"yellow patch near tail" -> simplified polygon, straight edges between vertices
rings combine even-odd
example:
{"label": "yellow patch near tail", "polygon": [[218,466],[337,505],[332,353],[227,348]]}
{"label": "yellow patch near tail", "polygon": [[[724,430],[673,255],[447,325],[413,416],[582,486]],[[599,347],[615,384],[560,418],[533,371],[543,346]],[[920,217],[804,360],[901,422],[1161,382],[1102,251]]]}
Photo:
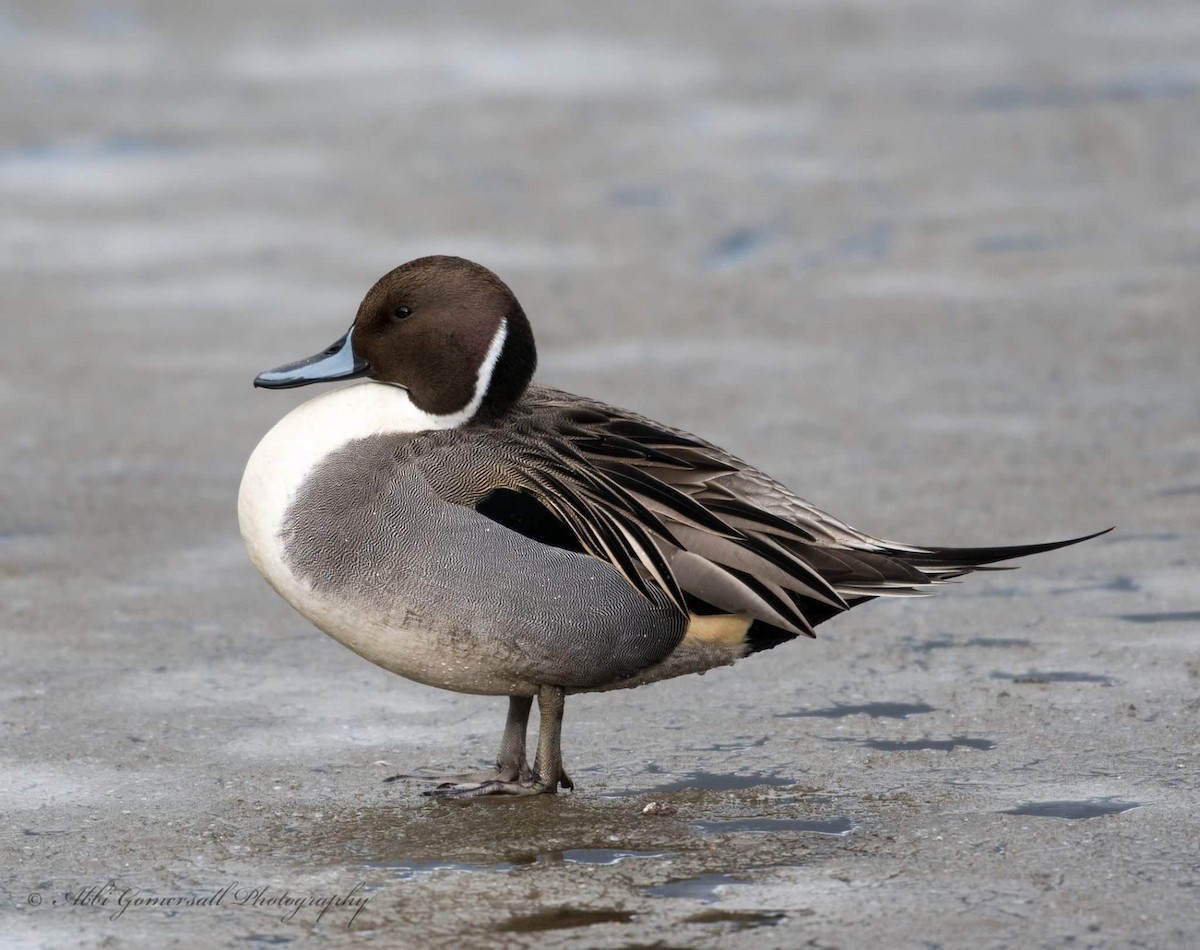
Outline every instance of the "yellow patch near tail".
{"label": "yellow patch near tail", "polygon": [[751,618],[743,614],[713,615],[701,615],[691,614],[685,636],[685,642],[689,640],[728,646],[736,646],[742,643],[752,622]]}

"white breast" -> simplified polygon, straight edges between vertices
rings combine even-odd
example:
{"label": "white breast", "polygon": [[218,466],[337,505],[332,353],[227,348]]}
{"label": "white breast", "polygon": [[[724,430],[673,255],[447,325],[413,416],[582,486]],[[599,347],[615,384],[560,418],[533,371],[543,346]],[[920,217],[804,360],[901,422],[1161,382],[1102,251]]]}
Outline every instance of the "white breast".
{"label": "white breast", "polygon": [[308,584],[295,576],[287,565],[280,537],[284,516],[301,485],[319,462],[351,441],[379,434],[424,431],[446,427],[447,419],[425,413],[413,405],[405,389],[380,383],[366,382],[323,394],[294,409],[270,430],[254,450],[245,469],[239,491],[238,508],[240,531],[253,563],[270,585],[289,603],[320,628],[358,651],[358,646],[346,641],[358,618],[333,616],[337,607],[316,597]]}
{"label": "white breast", "polygon": [[278,536],[286,511],[301,484],[317,464],[350,441],[384,433],[420,431],[444,427],[437,418],[414,407],[404,389],[372,381],[325,393],[299,406],[280,421],[261,440],[248,461],[239,490],[238,507],[240,531],[255,566],[280,594],[296,605],[289,591],[296,583],[284,562]]}
{"label": "white breast", "polygon": [[507,321],[501,320],[477,373],[473,397],[459,412],[434,416],[414,406],[404,388],[370,381],[323,394],[297,407],[268,432],[253,452],[245,470],[239,492],[239,523],[243,537],[257,568],[280,593],[282,563],[276,538],[285,512],[299,486],[318,462],[350,441],[384,433],[413,432],[454,428],[467,423],[481,406],[507,339]]}
{"label": "white breast", "polygon": [[484,656],[461,655],[462,645],[444,640],[434,630],[397,628],[393,623],[334,597],[318,595],[306,581],[294,575],[287,565],[280,537],[284,517],[295,495],[314,467],[348,442],[373,435],[450,428],[462,422],[457,416],[433,416],[414,407],[405,389],[369,381],[327,393],[297,407],[268,432],[251,455],[243,475],[238,502],[240,530],[254,565],[277,593],[317,627],[369,661],[398,674],[429,685],[463,692],[501,694],[529,693],[533,686],[500,670]]}

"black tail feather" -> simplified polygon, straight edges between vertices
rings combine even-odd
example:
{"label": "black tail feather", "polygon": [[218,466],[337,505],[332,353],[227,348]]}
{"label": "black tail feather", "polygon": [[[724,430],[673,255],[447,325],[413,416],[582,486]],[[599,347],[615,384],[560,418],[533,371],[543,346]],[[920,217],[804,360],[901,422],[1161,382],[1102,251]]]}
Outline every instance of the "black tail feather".
{"label": "black tail feather", "polygon": [[[930,584],[954,583],[954,578],[978,571],[996,571],[1015,570],[1015,565],[992,566],[994,562],[1013,559],[1050,551],[1092,539],[1114,530],[1110,528],[1088,535],[1071,539],[1028,545],[965,548],[878,548],[875,553],[892,558],[926,575]],[[747,637],[748,652],[756,652],[770,648],[794,638],[796,634],[756,620],[749,629]],[[839,607],[818,601],[795,592],[787,592],[812,627],[843,612]],[[880,596],[887,596],[887,588],[881,588],[880,595],[867,595],[863,592],[846,598],[848,606],[852,607]]]}
{"label": "black tail feather", "polygon": [[[1070,539],[1036,544],[989,547],[959,548],[923,548],[915,550],[897,550],[891,553],[919,570],[925,567],[962,567],[970,569],[989,569],[981,566],[998,562],[1046,552],[1083,542],[1114,531],[1112,527],[1091,534]],[[1010,568],[990,568],[1002,570]]]}

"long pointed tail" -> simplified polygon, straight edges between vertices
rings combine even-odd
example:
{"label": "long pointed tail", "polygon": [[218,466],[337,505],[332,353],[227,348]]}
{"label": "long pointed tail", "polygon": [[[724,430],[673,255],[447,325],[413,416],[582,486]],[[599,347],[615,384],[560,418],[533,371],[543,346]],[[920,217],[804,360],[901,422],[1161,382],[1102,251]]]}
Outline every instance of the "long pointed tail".
{"label": "long pointed tail", "polygon": [[[1012,566],[992,566],[997,562],[1055,550],[1104,535],[1115,529],[1109,528],[1086,536],[1037,544],[967,548],[914,546],[879,540],[861,547],[840,547],[835,549],[809,544],[798,547],[797,552],[825,574],[851,607],[879,597],[929,596],[937,586],[976,571],[1011,570]],[[815,626],[842,612],[842,608],[791,592],[791,599],[803,612],[810,625]],[[765,649],[794,635],[763,624],[755,624],[751,631],[755,636],[751,650]]]}
{"label": "long pointed tail", "polygon": [[1069,539],[1035,544],[988,547],[958,548],[949,547],[937,548],[902,548],[888,553],[900,559],[935,580],[944,580],[981,570],[1009,570],[1010,566],[992,567],[994,563],[1046,552],[1086,541],[1108,533],[1115,529],[1109,528],[1088,535]]}

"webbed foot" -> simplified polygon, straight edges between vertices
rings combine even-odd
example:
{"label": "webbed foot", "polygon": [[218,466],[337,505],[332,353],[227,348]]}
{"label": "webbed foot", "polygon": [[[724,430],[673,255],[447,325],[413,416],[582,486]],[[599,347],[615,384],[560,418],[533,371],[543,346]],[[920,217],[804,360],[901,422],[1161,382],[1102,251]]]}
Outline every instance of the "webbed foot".
{"label": "webbed foot", "polygon": [[394,774],[382,780],[385,784],[403,780],[414,780],[435,783],[439,786],[450,785],[464,785],[481,784],[494,781],[521,781],[528,780],[531,774],[527,765],[522,763],[520,768],[501,768],[461,772],[447,772],[435,769],[419,768],[411,772]]}
{"label": "webbed foot", "polygon": [[492,774],[482,780],[473,783],[448,781],[422,793],[424,796],[442,799],[468,799],[493,796],[522,797],[543,794],[555,794],[558,788],[573,789],[575,785],[565,771],[561,770],[557,782],[551,783],[543,781],[534,774],[529,774],[518,780],[505,779]]}

